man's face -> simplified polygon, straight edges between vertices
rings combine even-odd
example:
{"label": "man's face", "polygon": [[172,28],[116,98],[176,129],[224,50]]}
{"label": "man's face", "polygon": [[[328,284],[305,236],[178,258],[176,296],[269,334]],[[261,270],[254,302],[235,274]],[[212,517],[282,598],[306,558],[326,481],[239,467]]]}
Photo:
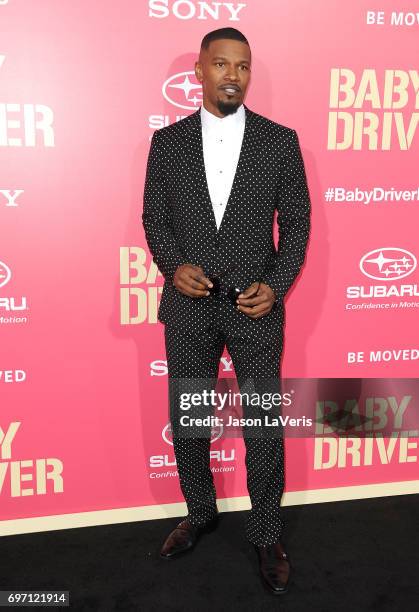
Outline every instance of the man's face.
{"label": "man's face", "polygon": [[195,73],[198,80],[202,83],[203,93],[203,103],[206,109],[219,117],[234,113],[242,103],[250,80],[251,60],[251,54],[249,46],[245,43],[238,41],[226,39],[211,41],[208,49],[201,50],[199,60],[195,65]]}

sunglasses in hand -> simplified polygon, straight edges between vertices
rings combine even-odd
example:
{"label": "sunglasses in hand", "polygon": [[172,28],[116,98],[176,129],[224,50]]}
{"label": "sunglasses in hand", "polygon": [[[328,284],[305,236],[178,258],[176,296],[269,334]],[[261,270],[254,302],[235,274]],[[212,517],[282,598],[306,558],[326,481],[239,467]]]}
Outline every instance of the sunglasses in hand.
{"label": "sunglasses in hand", "polygon": [[[239,267],[235,265],[224,270],[207,276],[207,277],[212,283],[214,287],[208,287],[208,291],[210,292],[210,295],[216,295],[221,293],[221,279],[226,273],[237,269]],[[236,305],[236,301],[239,295],[245,290],[234,286],[224,287],[224,292],[234,305]],[[258,294],[259,288],[261,281],[258,281],[258,286],[255,292],[247,297],[254,297]]]}

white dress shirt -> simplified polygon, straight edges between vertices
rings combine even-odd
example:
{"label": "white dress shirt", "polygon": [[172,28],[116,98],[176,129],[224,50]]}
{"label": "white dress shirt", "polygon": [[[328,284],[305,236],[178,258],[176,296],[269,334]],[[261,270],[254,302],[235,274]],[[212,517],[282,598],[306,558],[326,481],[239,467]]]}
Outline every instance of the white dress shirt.
{"label": "white dress shirt", "polygon": [[220,227],[231,190],[240,154],[245,126],[245,110],[243,104],[234,113],[220,118],[205,109],[202,104],[200,113],[202,129],[203,152],[207,182],[217,227]]}

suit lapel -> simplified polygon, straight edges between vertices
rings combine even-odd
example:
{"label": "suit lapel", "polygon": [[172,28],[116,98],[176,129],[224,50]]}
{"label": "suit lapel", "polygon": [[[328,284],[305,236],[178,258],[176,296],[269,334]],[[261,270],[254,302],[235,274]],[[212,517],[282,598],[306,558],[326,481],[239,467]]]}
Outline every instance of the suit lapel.
{"label": "suit lapel", "polygon": [[256,127],[257,121],[255,121],[257,115],[251,111],[245,105],[246,119],[241,150],[230,194],[217,235],[221,235],[226,226],[233,220],[235,215],[240,215],[240,196],[250,179],[248,168],[253,166],[252,161],[258,156],[261,140],[260,133]]}
{"label": "suit lapel", "polygon": [[224,228],[237,210],[239,202],[239,195],[249,178],[245,170],[257,154],[261,139],[255,124],[256,115],[244,105],[246,117],[242,144],[234,180],[219,230],[217,227],[207,182],[203,152],[202,132],[200,110],[189,116],[190,121],[188,125],[185,144],[191,168],[196,178],[195,186],[200,196],[196,205],[202,206],[202,212],[210,221],[213,232],[218,236],[222,234]]}

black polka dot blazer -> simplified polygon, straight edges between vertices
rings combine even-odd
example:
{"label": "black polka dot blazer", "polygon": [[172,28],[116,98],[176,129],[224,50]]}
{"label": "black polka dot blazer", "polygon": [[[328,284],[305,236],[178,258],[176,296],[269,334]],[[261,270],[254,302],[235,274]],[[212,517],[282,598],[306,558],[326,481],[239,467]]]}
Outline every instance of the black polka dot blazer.
{"label": "black polka dot blazer", "polygon": [[[236,309],[233,303],[225,302],[232,333],[242,334],[269,333],[283,322],[283,298],[294,281],[304,261],[310,226],[310,202],[303,161],[296,132],[255,113],[245,106],[246,122],[240,155],[232,187],[219,230],[216,224],[207,184],[203,153],[200,110],[179,121],[157,131],[153,135],[147,165],[142,220],[149,249],[155,262],[165,279],[158,315],[160,321],[198,332],[208,327],[213,319],[216,296],[194,298],[184,295],[173,286],[173,276],[178,266],[185,263],[200,265],[207,276],[236,265],[236,270],[227,273],[223,278],[225,285],[244,289],[255,281],[262,280],[274,290],[278,299],[270,313],[257,319],[252,319]],[[274,211],[278,210],[279,249],[276,249],[273,236]]]}

